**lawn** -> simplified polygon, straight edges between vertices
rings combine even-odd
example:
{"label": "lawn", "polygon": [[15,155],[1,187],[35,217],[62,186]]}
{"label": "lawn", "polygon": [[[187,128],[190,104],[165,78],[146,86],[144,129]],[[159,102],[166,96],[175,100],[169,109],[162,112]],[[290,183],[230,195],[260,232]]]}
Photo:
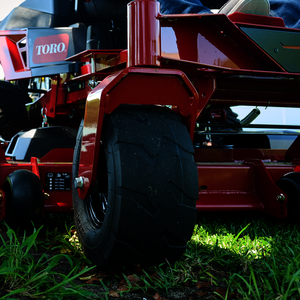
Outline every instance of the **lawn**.
{"label": "lawn", "polygon": [[93,299],[104,299],[184,299],[300,299],[300,236],[299,225],[291,224],[262,215],[239,213],[210,213],[200,214],[191,240],[185,253],[180,260],[146,268],[139,265],[114,269],[93,267],[82,253],[73,225],[72,217],[68,215],[49,215],[42,226],[35,230],[19,231],[8,228],[5,224],[1,224],[0,273],[0,299]]}

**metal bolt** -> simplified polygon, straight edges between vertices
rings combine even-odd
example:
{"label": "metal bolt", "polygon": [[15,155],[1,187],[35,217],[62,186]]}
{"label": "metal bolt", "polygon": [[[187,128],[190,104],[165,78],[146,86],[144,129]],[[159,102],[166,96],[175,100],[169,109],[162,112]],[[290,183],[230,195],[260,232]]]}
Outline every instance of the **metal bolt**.
{"label": "metal bolt", "polygon": [[[90,79],[88,82],[88,84],[92,89],[96,87],[100,82],[94,79]],[[84,86],[81,87],[84,88]]]}
{"label": "metal bolt", "polygon": [[283,203],[285,201],[285,197],[282,193],[278,195],[277,194],[276,199],[277,201]]}
{"label": "metal bolt", "polygon": [[77,188],[82,189],[84,185],[84,178],[80,176],[81,177],[76,177],[74,180],[74,187]]}

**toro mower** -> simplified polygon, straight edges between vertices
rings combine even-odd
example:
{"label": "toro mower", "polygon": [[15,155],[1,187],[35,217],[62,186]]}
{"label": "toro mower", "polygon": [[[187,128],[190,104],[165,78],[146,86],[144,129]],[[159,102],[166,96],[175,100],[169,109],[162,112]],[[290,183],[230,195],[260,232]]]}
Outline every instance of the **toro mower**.
{"label": "toro mower", "polygon": [[[26,0],[3,20],[0,26],[0,59],[7,82],[1,82],[0,119],[0,133],[3,139],[0,151],[0,183],[1,195],[0,218],[11,224],[21,226],[48,213],[74,211],[76,230],[86,255],[95,264],[150,263],[176,259],[183,253],[192,234],[198,211],[260,211],[276,217],[297,220],[300,215],[300,141],[296,126],[250,124],[259,113],[256,108],[240,122],[233,112],[235,105],[296,108],[300,106],[300,30],[286,28],[282,18],[243,13],[221,14],[192,14],[168,15],[160,13],[160,4],[154,0],[113,0],[107,1],[85,0],[48,1]],[[289,145],[274,147],[273,140],[290,140]]]}

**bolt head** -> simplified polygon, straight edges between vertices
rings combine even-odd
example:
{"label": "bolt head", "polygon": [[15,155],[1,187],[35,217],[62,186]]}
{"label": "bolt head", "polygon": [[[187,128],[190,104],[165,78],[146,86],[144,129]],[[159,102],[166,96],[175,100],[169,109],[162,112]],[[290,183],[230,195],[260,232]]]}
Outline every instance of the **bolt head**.
{"label": "bolt head", "polygon": [[277,194],[276,199],[277,201],[282,203],[283,202],[285,201],[285,197],[282,193],[278,195]]}
{"label": "bolt head", "polygon": [[74,180],[74,187],[77,188],[82,189],[84,185],[84,178],[80,176],[81,177],[76,177]]}

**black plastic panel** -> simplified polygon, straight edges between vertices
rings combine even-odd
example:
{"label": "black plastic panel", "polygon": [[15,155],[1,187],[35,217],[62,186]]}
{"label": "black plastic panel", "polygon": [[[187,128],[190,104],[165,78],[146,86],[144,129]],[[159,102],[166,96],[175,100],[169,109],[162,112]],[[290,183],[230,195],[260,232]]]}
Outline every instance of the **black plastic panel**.
{"label": "black plastic panel", "polygon": [[240,26],[241,30],[244,32],[257,44],[266,52],[287,71],[290,72],[300,73],[300,31],[291,31],[271,29],[257,28],[245,26]]}
{"label": "black plastic panel", "polygon": [[6,151],[6,156],[11,157],[16,160],[26,161],[30,161],[31,157],[35,157],[40,158],[46,155],[50,151],[57,148],[74,148],[77,134],[77,130],[72,128],[64,127],[49,127],[32,129],[28,131],[17,134],[11,141]]}

